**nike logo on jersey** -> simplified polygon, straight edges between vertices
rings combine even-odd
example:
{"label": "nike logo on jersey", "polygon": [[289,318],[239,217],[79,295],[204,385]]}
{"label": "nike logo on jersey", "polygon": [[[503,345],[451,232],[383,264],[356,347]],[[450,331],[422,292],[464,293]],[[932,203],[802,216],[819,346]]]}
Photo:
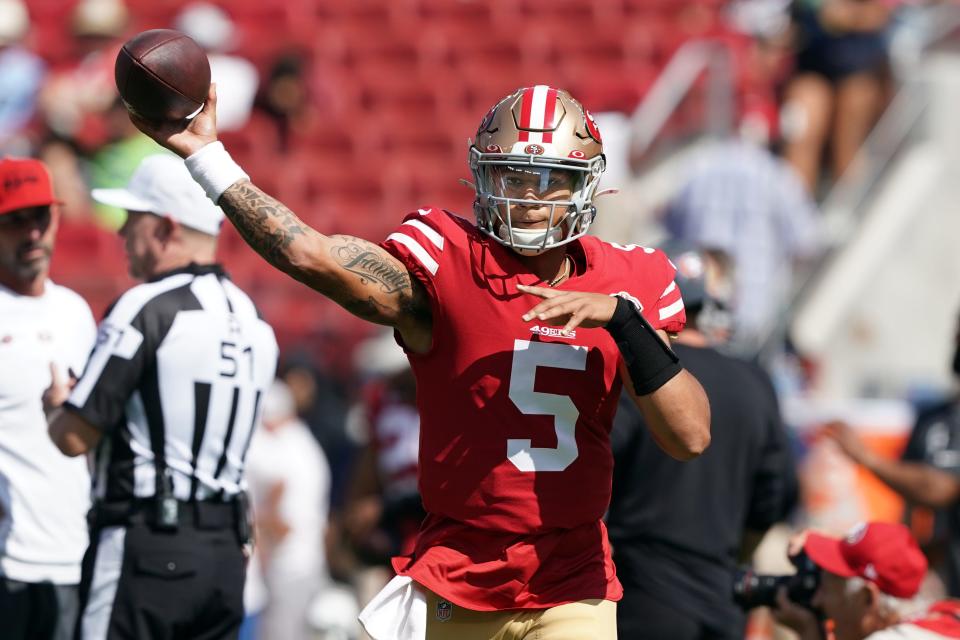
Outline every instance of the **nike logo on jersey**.
{"label": "nike logo on jersey", "polygon": [[533,333],[547,337],[570,339],[576,338],[576,329],[567,334],[563,333],[562,328],[556,327],[535,325],[529,329]]}

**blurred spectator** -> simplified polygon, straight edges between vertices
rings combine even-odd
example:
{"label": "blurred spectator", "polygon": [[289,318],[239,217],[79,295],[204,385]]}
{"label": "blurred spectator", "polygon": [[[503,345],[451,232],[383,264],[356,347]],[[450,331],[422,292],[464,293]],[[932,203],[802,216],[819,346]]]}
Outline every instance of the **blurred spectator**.
{"label": "blurred spectator", "polygon": [[297,414],[309,428],[325,453],[331,470],[331,509],[335,511],[342,505],[345,491],[356,448],[355,444],[348,435],[345,428],[347,409],[346,393],[341,383],[316,365],[313,359],[305,352],[294,351],[292,356],[287,358],[281,368],[280,378],[287,384],[293,396]]}
{"label": "blurred spectator", "polygon": [[[129,14],[122,0],[81,0],[75,7],[71,16],[71,30],[75,45],[75,63],[53,71],[41,92],[40,108],[51,137],[42,147],[41,154],[49,160],[56,179],[69,188],[64,192],[67,209],[76,218],[92,209],[99,223],[111,230],[117,230],[126,218],[123,209],[90,203],[89,188],[117,188],[125,186],[142,159],[159,151],[157,146],[133,128],[117,96],[114,78],[114,63],[127,27]],[[85,183],[84,193],[77,189],[81,178]],[[87,157],[91,160],[89,167],[83,162]]]}
{"label": "blurred spectator", "polygon": [[[102,144],[93,152],[88,164],[89,180],[93,188],[117,188],[127,185],[134,171],[144,158],[162,151],[160,147],[148,137],[140,133],[131,122],[127,110],[113,89],[113,98],[109,107],[101,114],[100,121],[102,128]],[[126,212],[122,209],[96,202],[94,209],[97,222],[106,229],[118,230],[126,219]]]}
{"label": "blurred spectator", "polygon": [[310,91],[304,72],[304,64],[302,56],[291,54],[282,57],[276,61],[270,71],[263,93],[260,106],[276,127],[279,151],[288,151],[294,138],[310,134],[309,130],[318,124],[318,111],[315,101],[311,100]]}
{"label": "blurred spectator", "polygon": [[232,131],[242,128],[249,118],[259,83],[259,76],[253,64],[241,56],[227,54],[236,46],[236,31],[234,23],[223,9],[211,4],[201,2],[188,5],[175,19],[174,28],[187,34],[207,51],[211,69],[211,79],[217,86],[217,131]]}
{"label": "blurred spectator", "polygon": [[885,30],[890,20],[893,3],[886,0],[798,0],[794,3],[798,42],[795,74],[786,88],[784,107],[785,157],[797,169],[811,193],[816,193],[825,148],[829,149],[829,176],[834,181],[848,168],[879,115],[884,102],[887,56]]}
{"label": "blurred spectator", "polygon": [[28,142],[20,136],[21,130],[31,119],[35,111],[37,98],[46,72],[46,66],[39,57],[19,44],[31,25],[25,5],[21,0],[0,0],[0,154],[27,155],[31,150]]}
{"label": "blurred spectator", "polygon": [[612,497],[607,520],[619,577],[625,589],[617,612],[619,637],[673,640],[744,638],[744,615],[733,599],[733,577],[738,558],[748,556],[768,528],[785,517],[796,501],[796,475],[774,390],[767,376],[753,365],[720,354],[709,339],[724,336],[723,260],[677,243],[663,247],[677,268],[676,281],[684,297],[688,323],[673,345],[677,354],[702,385],[711,404],[711,447],[698,459],[681,463],[669,457],[659,448],[638,410],[624,393],[610,434],[615,462]]}
{"label": "blurred spectator", "polygon": [[253,434],[247,460],[247,477],[256,515],[257,531],[256,554],[266,592],[266,605],[259,622],[260,636],[272,640],[302,640],[307,638],[307,613],[309,604],[322,585],[329,581],[324,548],[324,539],[329,506],[330,473],[326,458],[307,427],[297,416],[293,395],[283,382],[275,381],[263,400],[263,427]]}
{"label": "blurred spectator", "polygon": [[93,151],[105,142],[105,128],[100,118],[115,100],[114,63],[127,25],[128,13],[121,0],[81,0],[74,9],[71,20],[71,30],[76,48],[75,63],[65,68],[55,69],[43,87],[40,98],[40,106],[47,126],[56,136],[73,141],[85,152]]}
{"label": "blurred spectator", "polygon": [[730,255],[734,262],[735,280],[732,303],[734,324],[733,347],[740,353],[752,356],[770,331],[790,295],[793,270],[797,263],[814,258],[818,253],[820,242],[816,207],[792,169],[764,147],[746,139],[730,139],[716,143],[700,152],[683,174],[685,178],[678,192],[667,205],[664,224],[673,237],[699,247],[719,249]]}
{"label": "blurred spectator", "polygon": [[92,206],[89,187],[84,173],[83,162],[77,153],[75,147],[66,140],[51,138],[41,143],[35,155],[47,165],[57,187],[57,193],[62,203],[61,218],[68,221],[77,221],[86,219],[90,214]]}
{"label": "blurred spectator", "polygon": [[[870,450],[850,426],[839,422],[830,423],[824,430],[855,463],[862,465],[911,504],[937,510],[935,536],[927,550],[936,565],[943,561],[948,592],[952,597],[960,597],[960,397],[954,395],[950,400],[919,415],[900,461],[886,459]],[[954,374],[960,379],[960,317],[958,320],[952,364]]]}
{"label": "blurred spectator", "polygon": [[361,601],[368,601],[394,574],[390,566],[390,557],[412,552],[416,536],[425,515],[417,484],[419,440],[419,414],[416,407],[416,389],[414,377],[404,352],[395,341],[392,330],[384,332],[360,344],[355,352],[356,369],[368,380],[359,403],[350,410],[351,431],[359,432],[366,442],[354,470],[343,517],[345,534],[354,554],[367,569],[359,571],[355,577]]}

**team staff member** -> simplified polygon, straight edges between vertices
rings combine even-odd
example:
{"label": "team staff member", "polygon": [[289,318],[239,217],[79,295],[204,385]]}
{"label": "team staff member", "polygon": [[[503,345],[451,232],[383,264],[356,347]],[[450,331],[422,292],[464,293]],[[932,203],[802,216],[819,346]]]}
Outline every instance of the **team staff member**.
{"label": "team staff member", "polygon": [[506,97],[487,113],[469,150],[477,194],[475,224],[435,206],[414,211],[380,246],[352,236],[325,236],[304,224],[289,209],[254,186],[216,140],[214,90],[201,113],[188,124],[134,122],[158,141],[187,158],[187,166],[253,247],[274,264],[362,318],[393,327],[406,349],[416,378],[421,430],[418,477],[427,515],[411,556],[393,559],[398,575],[362,615],[368,631],[377,638],[416,637],[413,628],[396,625],[398,615],[433,638],[615,638],[615,603],[621,595],[602,518],[608,505],[612,467],[608,433],[622,382],[626,382],[666,451],[679,458],[697,457],[709,443],[709,408],[701,387],[667,346],[667,332],[679,331],[685,318],[669,261],[661,253],[634,246],[615,246],[586,235],[596,211],[592,202],[605,164],[600,134],[588,112],[566,92],[538,84]]}
{"label": "team staff member", "polygon": [[75,456],[96,449],[91,545],[84,558],[79,635],[84,640],[97,640],[108,637],[215,639],[236,637],[243,616],[242,595],[245,568],[242,545],[246,540],[243,463],[253,430],[259,418],[261,399],[276,373],[277,346],[272,329],[260,317],[249,297],[231,282],[214,256],[223,215],[193,182],[180,160],[167,154],[144,158],[125,189],[93,190],[94,199],[129,211],[121,231],[132,276],[146,281],[121,295],[101,324],[96,347],[63,409],[51,422],[50,435],[64,453]]}
{"label": "team staff member", "polygon": [[607,521],[624,597],[618,610],[619,637],[672,640],[743,639],[745,617],[733,599],[733,578],[739,554],[751,551],[742,547],[757,543],[765,530],[785,516],[796,500],[796,475],[773,386],[765,373],[755,366],[716,351],[709,336],[719,340],[731,323],[722,292],[730,289],[720,255],[677,242],[664,248],[677,268],[676,281],[683,294],[689,323],[679,336],[674,350],[703,386],[711,405],[711,447],[703,456],[683,465],[663,454],[633,403],[622,397],[611,436],[615,462],[612,499]]}
{"label": "team staff member", "polygon": [[0,159],[0,635],[6,640],[70,639],[77,614],[80,562],[87,544],[86,512],[89,505],[89,474],[84,460],[65,458],[48,439],[42,398],[54,375],[64,376],[81,371],[95,339],[95,322],[88,306],[77,294],[47,279],[58,223],[58,213],[50,178],[44,165],[35,159]]}

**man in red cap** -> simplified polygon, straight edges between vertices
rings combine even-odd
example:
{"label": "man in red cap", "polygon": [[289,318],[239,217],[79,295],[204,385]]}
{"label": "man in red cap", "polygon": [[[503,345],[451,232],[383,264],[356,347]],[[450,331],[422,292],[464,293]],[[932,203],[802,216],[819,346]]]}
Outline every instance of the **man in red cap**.
{"label": "man in red cap", "polygon": [[48,438],[43,396],[55,378],[65,379],[82,371],[95,339],[95,323],[88,305],[75,292],[50,282],[48,274],[59,215],[46,166],[36,160],[4,158],[0,160],[0,426],[0,622],[0,635],[5,639],[67,640],[71,637],[79,605],[78,589],[82,557],[87,544],[86,513],[89,507],[90,480],[85,460],[65,457]]}
{"label": "man in red cap", "polygon": [[960,601],[940,601],[924,612],[910,614],[914,604],[908,601],[917,594],[927,570],[927,561],[909,530],[901,524],[873,522],[858,525],[842,539],[812,532],[805,534],[797,544],[821,570],[820,585],[811,602],[828,622],[823,626],[814,613],[791,602],[782,588],[778,595],[775,619],[799,633],[801,640],[820,640],[831,637],[835,640],[933,640],[945,638],[960,638]]}

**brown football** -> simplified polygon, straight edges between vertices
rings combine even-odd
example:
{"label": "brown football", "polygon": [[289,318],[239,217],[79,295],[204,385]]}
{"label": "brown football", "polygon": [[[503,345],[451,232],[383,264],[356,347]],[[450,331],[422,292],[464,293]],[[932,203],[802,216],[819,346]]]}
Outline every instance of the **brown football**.
{"label": "brown football", "polygon": [[181,120],[200,110],[207,98],[211,77],[209,62],[203,49],[191,38],[178,31],[166,29],[155,29],[139,33],[124,44],[117,57],[115,67],[115,80],[120,95],[128,110],[148,120]]}

